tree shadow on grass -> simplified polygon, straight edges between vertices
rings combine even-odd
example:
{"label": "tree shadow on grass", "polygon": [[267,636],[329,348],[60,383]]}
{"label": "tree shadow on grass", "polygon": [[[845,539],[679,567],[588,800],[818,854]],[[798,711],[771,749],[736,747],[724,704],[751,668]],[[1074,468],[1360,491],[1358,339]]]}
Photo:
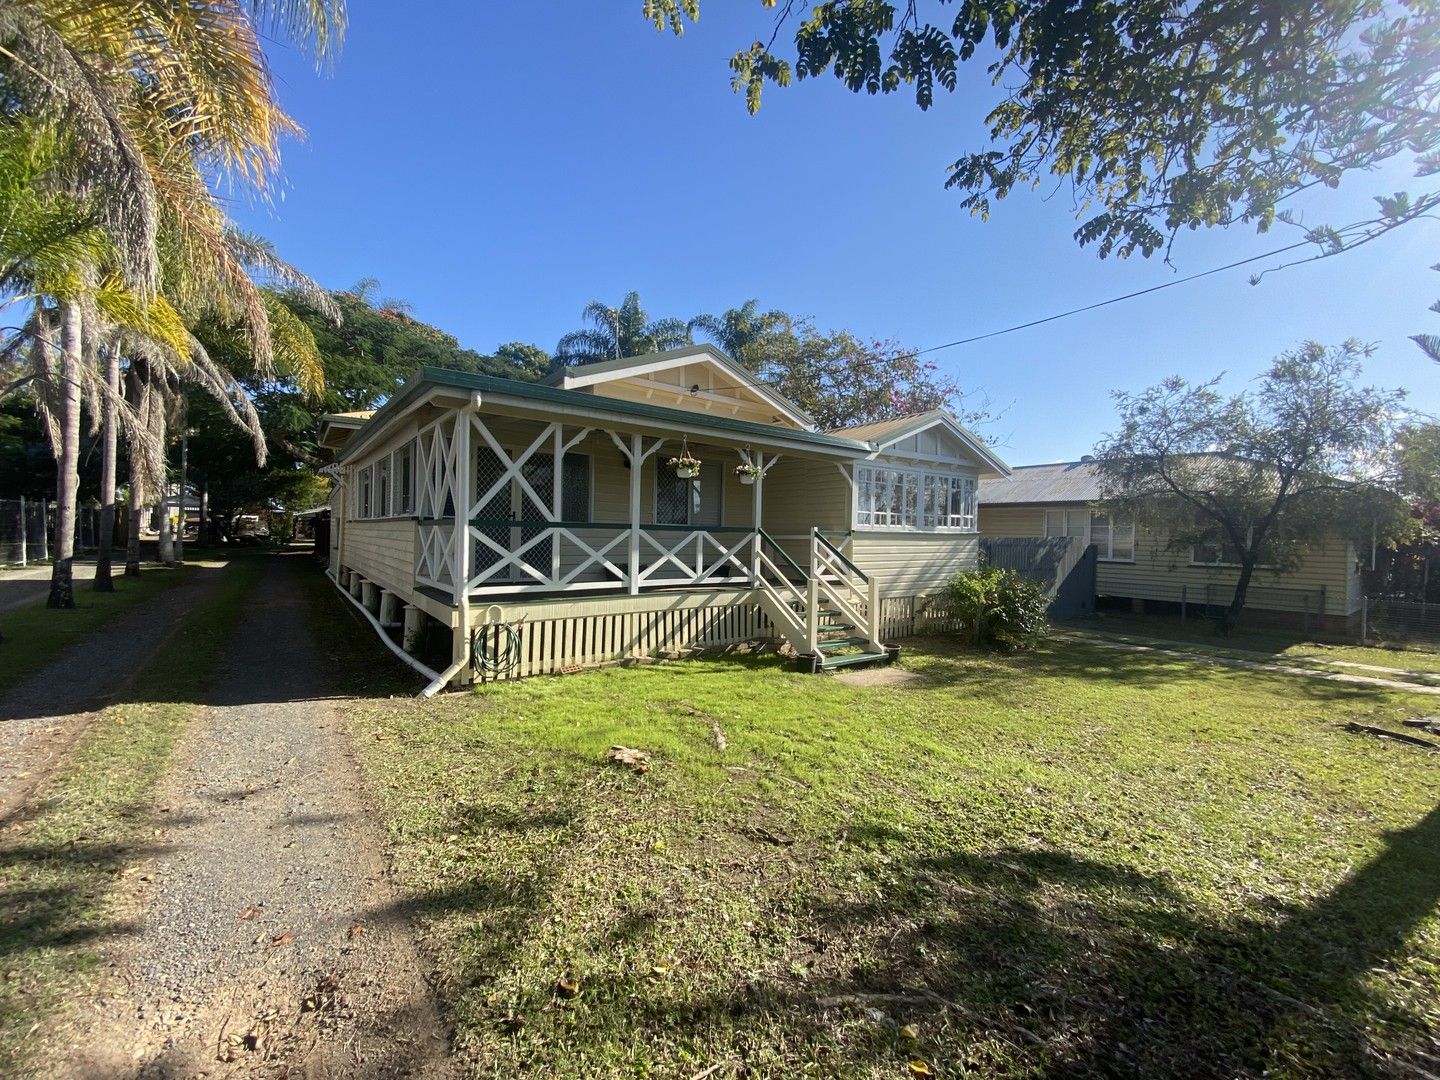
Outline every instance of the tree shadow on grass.
{"label": "tree shadow on grass", "polygon": [[[1053,848],[1008,848],[905,858],[905,838],[882,825],[849,829],[863,886],[849,889],[832,876],[821,891],[779,884],[769,900],[774,926],[756,928],[756,953],[737,968],[657,979],[622,964],[588,977],[583,996],[572,1003],[521,1002],[547,1029],[517,1036],[516,1053],[526,1060],[525,1037],[541,1037],[541,1059],[558,1066],[590,1059],[601,1046],[646,1045],[662,1057],[680,1047],[699,1048],[698,1062],[733,1062],[729,1075],[757,1075],[814,1061],[826,1075],[892,1074],[910,1057],[924,1058],[939,1072],[1062,1077],[1257,1076],[1273,1071],[1328,1075],[1386,1075],[1408,1064],[1432,1073],[1440,1057],[1426,1014],[1434,1015],[1433,987],[1408,1005],[1371,985],[1366,976],[1398,957],[1440,901],[1440,811],[1438,807],[1408,828],[1389,833],[1382,852],[1309,904],[1258,903],[1232,917],[1206,918],[1166,876]],[[493,975],[516,961],[551,902],[544,866],[519,879],[499,868],[396,906],[388,915],[407,918],[460,914],[474,919],[473,951],[458,981],[470,1022],[486,1022],[482,998]],[[666,944],[655,911],[638,911],[634,919],[593,926],[595,952],[624,947],[632,956],[660,955]],[[917,1024],[918,1040],[901,1038],[900,1024]]]}
{"label": "tree shadow on grass", "polygon": [[1139,690],[1171,687],[1179,683],[1210,683],[1220,695],[1228,685],[1243,686],[1247,692],[1259,690],[1320,702],[1373,702],[1405,692],[1331,680],[1316,676],[1293,675],[1213,663],[1156,653],[1113,649],[1074,641],[1053,640],[1030,652],[1015,654],[984,653],[941,638],[913,639],[911,647],[925,658],[915,666],[922,680],[899,688],[898,692],[951,685],[978,693],[1019,694],[1028,684],[1055,679],[1075,679]]}

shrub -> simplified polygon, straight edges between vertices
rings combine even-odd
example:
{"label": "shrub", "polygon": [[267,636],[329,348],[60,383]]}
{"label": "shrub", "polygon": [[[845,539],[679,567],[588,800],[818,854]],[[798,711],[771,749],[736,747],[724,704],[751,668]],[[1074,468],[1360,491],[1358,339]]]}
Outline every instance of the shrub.
{"label": "shrub", "polygon": [[1008,651],[1019,651],[1034,647],[1048,632],[1047,612],[1049,601],[1042,587],[1012,571],[990,566],[958,574],[947,582],[940,593],[932,599],[932,607],[962,624],[958,632],[964,641],[971,645]]}

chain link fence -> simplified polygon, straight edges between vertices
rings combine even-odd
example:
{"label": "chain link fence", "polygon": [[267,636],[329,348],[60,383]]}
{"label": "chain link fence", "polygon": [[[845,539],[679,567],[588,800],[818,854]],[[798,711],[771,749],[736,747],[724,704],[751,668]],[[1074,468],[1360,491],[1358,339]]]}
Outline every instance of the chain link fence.
{"label": "chain link fence", "polygon": [[1362,603],[1360,636],[1362,643],[1416,644],[1440,645],[1440,604],[1396,600],[1383,597],[1365,597]]}

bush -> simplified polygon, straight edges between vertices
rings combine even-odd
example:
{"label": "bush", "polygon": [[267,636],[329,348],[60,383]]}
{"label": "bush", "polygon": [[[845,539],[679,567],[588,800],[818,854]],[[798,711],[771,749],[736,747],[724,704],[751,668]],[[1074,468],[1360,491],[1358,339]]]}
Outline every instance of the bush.
{"label": "bush", "polygon": [[1021,651],[1032,647],[1044,638],[1048,630],[1047,613],[1049,601],[1042,587],[1012,571],[991,567],[957,574],[945,584],[942,592],[933,598],[931,607],[962,623],[958,633],[969,645],[1010,651]]}

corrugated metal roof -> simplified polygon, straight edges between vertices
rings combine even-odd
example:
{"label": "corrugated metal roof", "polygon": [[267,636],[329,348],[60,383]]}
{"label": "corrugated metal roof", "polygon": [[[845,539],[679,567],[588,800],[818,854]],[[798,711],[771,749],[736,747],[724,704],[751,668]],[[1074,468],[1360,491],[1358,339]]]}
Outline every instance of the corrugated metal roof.
{"label": "corrugated metal roof", "polygon": [[979,499],[982,505],[1091,502],[1101,499],[1100,477],[1093,463],[1081,461],[1039,465],[1013,467],[1011,475],[1003,479],[982,479],[979,490]]}
{"label": "corrugated metal roof", "polygon": [[936,409],[924,413],[908,415],[890,420],[874,422],[831,430],[831,433],[861,441],[874,442],[884,439],[894,433],[913,427],[922,427],[926,422],[943,414]]}

